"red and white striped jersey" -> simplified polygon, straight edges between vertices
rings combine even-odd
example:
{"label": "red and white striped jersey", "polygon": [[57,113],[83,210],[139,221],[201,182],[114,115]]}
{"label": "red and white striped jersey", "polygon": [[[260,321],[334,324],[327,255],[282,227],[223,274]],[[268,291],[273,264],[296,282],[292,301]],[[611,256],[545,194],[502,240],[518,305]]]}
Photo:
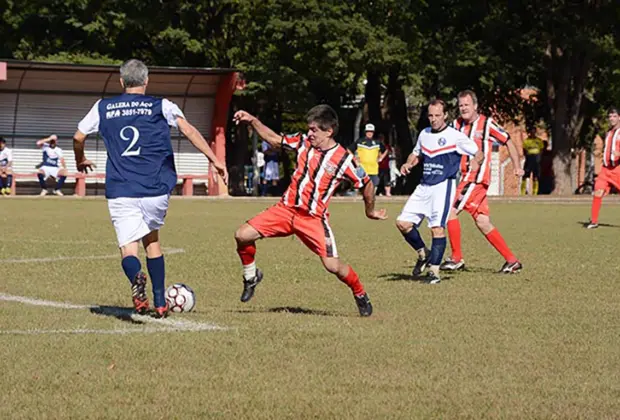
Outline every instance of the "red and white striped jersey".
{"label": "red and white striped jersey", "polygon": [[620,164],[620,127],[613,129],[608,131],[605,138],[604,142],[603,165],[604,167],[613,168]]}
{"label": "red and white striped jersey", "polygon": [[480,184],[489,185],[491,180],[491,156],[493,143],[496,142],[505,145],[510,138],[509,134],[490,117],[479,115],[473,122],[466,122],[461,118],[457,118],[453,124],[454,128],[462,132],[475,141],[480,151],[482,151],[484,158],[478,170],[474,171],[470,168],[469,161],[471,158],[467,156],[463,156],[461,162],[461,171],[462,175],[461,182],[470,182]]}
{"label": "red and white striped jersey", "polygon": [[294,207],[320,217],[326,214],[329,202],[337,186],[345,179],[349,179],[355,188],[361,188],[371,180],[361,167],[356,164],[353,155],[339,144],[327,150],[320,150],[311,146],[305,135],[298,133],[291,135],[285,135],[282,139],[282,147],[297,151],[297,164],[290,184],[282,198],[282,203],[290,207]]}

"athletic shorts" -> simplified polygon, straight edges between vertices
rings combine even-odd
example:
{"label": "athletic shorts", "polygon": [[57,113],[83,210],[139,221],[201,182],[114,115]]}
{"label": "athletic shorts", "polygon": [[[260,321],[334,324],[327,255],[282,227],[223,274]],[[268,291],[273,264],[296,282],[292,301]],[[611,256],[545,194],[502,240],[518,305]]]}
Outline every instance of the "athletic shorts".
{"label": "athletic shorts", "polygon": [[263,238],[278,237],[286,237],[294,234],[313,252],[319,256],[324,257],[338,257],[335,239],[327,217],[318,217],[299,210],[295,208],[287,206],[280,202],[264,211],[251,219],[247,223],[255,229]]}
{"label": "athletic shorts", "polygon": [[47,179],[51,177],[56,178],[58,178],[58,172],[63,168],[58,167],[46,166],[41,166],[40,169],[43,170],[44,174],[44,178]]}
{"label": "athletic shorts", "polygon": [[108,199],[108,205],[110,216],[116,232],[119,248],[136,241],[140,240],[151,232],[159,229],[163,226],[169,203],[169,195],[162,195],[162,196],[139,198],[129,198],[125,197]]}
{"label": "athletic shorts", "polygon": [[464,210],[470,214],[475,219],[479,215],[489,215],[489,209],[487,195],[488,185],[466,182],[460,182],[457,188],[456,197],[454,204],[457,214]]}
{"label": "athletic shorts", "polygon": [[540,177],[540,155],[529,155],[525,157],[524,170],[524,177],[529,179],[530,174],[533,174],[534,178],[537,179]]}
{"label": "athletic shorts", "polygon": [[610,190],[612,185],[618,190],[620,191],[620,166],[613,167],[615,168],[602,167],[600,172],[596,178],[594,189],[595,191],[600,190],[604,190],[607,195]]}
{"label": "athletic shorts", "polygon": [[426,185],[422,184],[418,185],[406,203],[397,220],[410,222],[418,226],[426,216],[428,219],[428,226],[432,228],[435,227],[445,227],[448,219],[449,214],[455,195],[455,179],[449,179],[435,185]]}
{"label": "athletic shorts", "polygon": [[267,161],[264,170],[264,179],[267,181],[279,180],[279,165],[278,161]]}

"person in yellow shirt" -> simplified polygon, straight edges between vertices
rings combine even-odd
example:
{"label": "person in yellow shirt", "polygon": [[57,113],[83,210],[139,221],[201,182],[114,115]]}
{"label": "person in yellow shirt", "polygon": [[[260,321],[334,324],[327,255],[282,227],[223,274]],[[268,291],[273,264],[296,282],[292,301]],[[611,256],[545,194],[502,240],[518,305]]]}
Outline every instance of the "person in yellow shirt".
{"label": "person in yellow shirt", "polygon": [[525,159],[524,168],[524,174],[521,185],[521,194],[525,196],[526,192],[527,181],[532,174],[532,184],[531,195],[538,195],[539,186],[540,170],[541,159],[542,153],[545,147],[543,140],[536,136],[535,130],[530,130],[528,133],[528,138],[523,141],[523,151]]}
{"label": "person in yellow shirt", "polygon": [[365,129],[365,135],[349,146],[349,151],[356,156],[356,160],[361,166],[370,178],[376,188],[379,183],[379,159],[381,155],[386,149],[382,142],[374,138],[375,128],[374,124],[366,124]]}

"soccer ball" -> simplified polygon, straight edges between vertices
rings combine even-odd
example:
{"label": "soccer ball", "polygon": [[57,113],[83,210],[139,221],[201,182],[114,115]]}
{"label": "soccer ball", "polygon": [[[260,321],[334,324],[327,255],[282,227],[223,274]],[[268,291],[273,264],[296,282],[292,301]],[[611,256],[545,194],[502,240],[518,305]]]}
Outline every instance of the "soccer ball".
{"label": "soccer ball", "polygon": [[194,309],[196,300],[194,291],[186,285],[181,283],[177,283],[167,287],[165,294],[165,298],[170,308],[171,312],[179,313],[184,312],[189,312]]}

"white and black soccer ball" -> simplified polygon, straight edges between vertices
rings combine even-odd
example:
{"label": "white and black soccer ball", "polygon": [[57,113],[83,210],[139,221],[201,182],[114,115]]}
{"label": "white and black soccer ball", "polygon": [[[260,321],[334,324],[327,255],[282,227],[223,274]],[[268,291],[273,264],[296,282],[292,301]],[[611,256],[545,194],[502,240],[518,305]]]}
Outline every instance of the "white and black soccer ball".
{"label": "white and black soccer ball", "polygon": [[167,287],[165,294],[165,298],[169,306],[170,311],[175,313],[188,312],[192,311],[195,306],[196,300],[194,291],[186,285],[181,283],[177,283]]}

